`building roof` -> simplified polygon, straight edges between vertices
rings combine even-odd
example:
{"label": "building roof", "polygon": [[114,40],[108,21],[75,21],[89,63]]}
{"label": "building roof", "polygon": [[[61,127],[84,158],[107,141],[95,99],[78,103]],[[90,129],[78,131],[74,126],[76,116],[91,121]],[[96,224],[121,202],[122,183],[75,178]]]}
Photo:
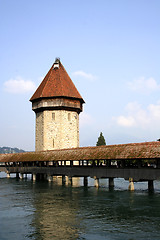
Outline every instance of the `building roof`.
{"label": "building roof", "polygon": [[83,104],[84,102],[84,101],[71,79],[67,73],[65,69],[61,63],[59,59],[56,59],[54,63],[39,86],[36,91],[33,95],[30,100],[31,102],[38,99],[43,98],[52,98],[61,97],[74,98],[79,99]]}
{"label": "building roof", "polygon": [[98,160],[109,159],[113,160],[140,159],[155,159],[160,158],[160,142],[156,141],[158,142],[151,142],[137,143],[127,144],[111,145],[92,147],[84,147],[68,149],[53,150],[49,151],[31,152],[20,153],[8,154],[0,154],[0,162],[16,162],[41,161],[45,161],[72,160]]}

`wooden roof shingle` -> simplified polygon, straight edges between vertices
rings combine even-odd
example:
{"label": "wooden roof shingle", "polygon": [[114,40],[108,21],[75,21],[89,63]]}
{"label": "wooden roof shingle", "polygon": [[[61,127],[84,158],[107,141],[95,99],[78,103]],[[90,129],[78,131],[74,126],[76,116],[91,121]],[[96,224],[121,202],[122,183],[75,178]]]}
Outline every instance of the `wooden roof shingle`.
{"label": "wooden roof shingle", "polygon": [[94,147],[84,147],[67,149],[53,150],[49,151],[31,152],[8,154],[0,154],[0,162],[14,162],[37,161],[49,161],[56,160],[54,161],[63,160],[86,160],[109,159],[115,160],[122,159],[155,159],[160,158],[160,142],[156,141],[158,142],[152,142],[136,143],[128,144],[110,145]]}

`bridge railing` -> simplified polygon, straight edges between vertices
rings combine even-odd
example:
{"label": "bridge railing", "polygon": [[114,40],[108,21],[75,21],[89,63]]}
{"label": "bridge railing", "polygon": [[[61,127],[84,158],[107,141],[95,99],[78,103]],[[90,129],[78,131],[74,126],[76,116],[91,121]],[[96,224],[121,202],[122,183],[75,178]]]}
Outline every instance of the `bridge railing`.
{"label": "bridge railing", "polygon": [[61,160],[57,161],[51,160],[53,161],[38,161],[12,162],[0,163],[0,166],[11,167],[86,167],[95,168],[99,167],[104,168],[160,168],[160,159],[158,158],[156,159],[117,159],[113,159],[91,160],[93,159],[87,160],[66,160],[61,161]]}

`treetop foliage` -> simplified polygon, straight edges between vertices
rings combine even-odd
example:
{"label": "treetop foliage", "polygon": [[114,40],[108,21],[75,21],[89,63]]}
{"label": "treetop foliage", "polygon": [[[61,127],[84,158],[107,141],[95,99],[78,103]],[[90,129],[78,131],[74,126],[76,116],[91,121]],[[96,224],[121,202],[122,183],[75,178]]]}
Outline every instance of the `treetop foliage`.
{"label": "treetop foliage", "polygon": [[99,146],[106,145],[106,142],[104,137],[101,131],[99,138],[98,136],[98,142],[97,140],[96,146]]}

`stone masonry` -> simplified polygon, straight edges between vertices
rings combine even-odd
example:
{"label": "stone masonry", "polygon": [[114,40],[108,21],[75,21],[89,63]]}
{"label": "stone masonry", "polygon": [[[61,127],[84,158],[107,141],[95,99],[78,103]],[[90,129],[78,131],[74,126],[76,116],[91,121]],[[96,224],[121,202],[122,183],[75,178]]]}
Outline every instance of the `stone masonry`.
{"label": "stone masonry", "polygon": [[79,115],[78,113],[74,111],[60,110],[44,110],[44,111],[36,113],[36,151],[47,150],[59,149],[68,148],[72,148],[79,147]]}

